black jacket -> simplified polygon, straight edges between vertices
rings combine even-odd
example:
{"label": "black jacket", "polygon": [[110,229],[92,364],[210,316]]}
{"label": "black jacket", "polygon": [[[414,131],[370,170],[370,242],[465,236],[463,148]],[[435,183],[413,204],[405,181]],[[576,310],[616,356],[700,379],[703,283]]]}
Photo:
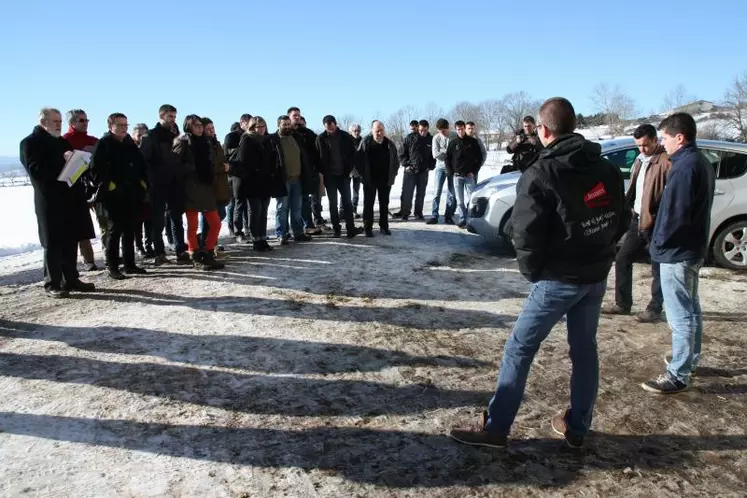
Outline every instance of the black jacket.
{"label": "black jacket", "polygon": [[[343,176],[349,176],[353,170],[355,161],[355,150],[356,152],[355,142],[350,134],[340,129],[337,130],[341,158],[343,163]],[[328,175],[330,171],[331,153],[330,134],[325,131],[317,136],[315,144],[316,152],[319,157],[319,172],[324,175]]]}
{"label": "black jacket", "polygon": [[[277,132],[268,136],[267,146],[270,148],[272,160],[275,165],[276,179],[275,185],[279,195],[272,194],[273,197],[282,197],[287,195],[286,186],[287,179],[286,177],[285,158],[279,135]],[[301,142],[299,136],[294,133],[293,136],[296,140],[299,146],[301,153],[301,178],[302,194],[307,195],[319,192],[319,177],[313,174],[313,169],[311,160]]]}
{"label": "black jacket", "polygon": [[427,172],[435,168],[436,162],[432,154],[432,135],[429,133],[424,137],[417,132],[413,132],[405,137],[399,157],[401,165],[409,171],[418,174]]}
{"label": "black jacket", "polygon": [[93,152],[91,168],[92,176],[98,188],[98,195],[96,200],[102,203],[112,218],[130,218],[134,220],[138,215],[141,203],[147,190],[147,177],[145,161],[138,147],[128,134],[122,141],[117,140],[112,134],[106,133],[97,143]]}
{"label": "black jacket", "polygon": [[694,144],[688,144],[675,152],[670,157],[672,163],[659,207],[649,249],[652,260],[661,263],[674,263],[701,259],[705,258],[709,241],[712,208],[715,186],[715,177],[713,167]]}
{"label": "black jacket", "polygon": [[36,126],[31,134],[23,139],[20,144],[20,160],[28,174],[34,190],[34,202],[37,219],[40,244],[44,247],[65,242],[77,241],[94,238],[95,234],[83,187],[78,181],[71,187],[57,180],[66,162],[63,156],[64,152],[73,150],[72,146],[64,139],[60,137],[55,138],[40,126]]}
{"label": "black jacket", "polygon": [[273,151],[268,136],[251,135],[245,132],[240,139],[237,155],[237,164],[241,172],[243,195],[254,198],[261,198],[277,196],[278,190],[277,176],[279,172]]}
{"label": "black jacket", "polygon": [[299,127],[294,130],[293,134],[297,139],[304,152],[309,162],[312,169],[311,172],[313,176],[317,176],[321,167],[320,162],[320,158],[316,146],[317,135],[311,130],[305,127]]}
{"label": "black jacket", "polygon": [[179,189],[182,190],[186,175],[182,167],[180,158],[173,151],[174,140],[178,137],[178,133],[163,126],[159,123],[151,130],[147,136],[143,137],[140,149],[145,160],[149,181],[152,189],[163,192]]}
{"label": "black jacket", "polygon": [[[543,148],[543,146],[538,136],[535,134],[528,136],[522,132],[517,138],[515,138],[508,144],[506,149],[508,153],[513,154],[512,160],[513,168],[503,168],[502,172],[517,171],[524,171],[538,155]],[[530,138],[536,142],[531,143]]]}
{"label": "black jacket", "polygon": [[463,139],[457,136],[451,139],[447,147],[445,162],[446,170],[448,174],[455,174],[461,176],[466,176],[470,174],[477,175],[483,162],[483,154],[479,143],[476,138],[464,135]]}
{"label": "black jacket", "polygon": [[[373,141],[373,136],[369,134],[362,141],[356,153],[356,168],[360,175],[365,185],[373,185],[373,178],[378,175],[373,175],[369,154],[369,150],[370,146]],[[399,170],[399,163],[397,150],[393,141],[385,137],[384,141],[388,144],[390,160],[386,174],[388,180],[387,185],[392,187]]]}
{"label": "black jacket", "polygon": [[632,214],[625,202],[623,178],[619,170],[607,160],[601,158],[601,145],[585,140],[580,134],[569,134],[558,138],[539,154],[538,159],[528,166],[520,178],[517,187],[517,196],[512,215],[513,239],[520,271],[529,281],[551,280],[578,284],[602,282],[606,279],[615,257],[616,244],[629,226]]}
{"label": "black jacket", "polygon": [[229,165],[229,174],[232,176],[238,176],[233,171],[237,157],[235,153],[238,149],[241,138],[244,132],[241,128],[239,123],[234,123],[231,128],[231,130],[224,139],[223,148],[226,159]]}

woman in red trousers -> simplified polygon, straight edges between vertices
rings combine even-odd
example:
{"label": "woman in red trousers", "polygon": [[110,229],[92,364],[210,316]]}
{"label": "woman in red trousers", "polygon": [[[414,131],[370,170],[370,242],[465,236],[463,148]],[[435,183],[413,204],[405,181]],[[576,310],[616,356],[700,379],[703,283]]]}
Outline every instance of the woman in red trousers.
{"label": "woman in red trousers", "polygon": [[[185,210],[187,218],[187,234],[188,248],[195,268],[203,270],[223,269],[224,265],[215,260],[214,251],[218,239],[221,223],[216,207],[216,200],[213,188],[214,174],[213,167],[212,148],[207,138],[203,133],[204,129],[201,118],[196,115],[190,115],[185,118],[183,129],[184,134],[176,139],[173,150],[179,157],[186,174],[185,191]],[[208,233],[201,250],[197,236],[199,213],[202,213],[209,226]]]}

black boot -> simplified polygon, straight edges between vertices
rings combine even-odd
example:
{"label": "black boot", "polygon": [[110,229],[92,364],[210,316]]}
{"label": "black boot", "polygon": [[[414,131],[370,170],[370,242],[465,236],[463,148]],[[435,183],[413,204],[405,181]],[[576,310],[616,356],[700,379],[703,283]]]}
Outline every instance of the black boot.
{"label": "black boot", "polygon": [[225,264],[222,263],[216,260],[213,252],[205,252],[203,258],[203,264],[207,267],[206,270],[219,270],[225,268]]}
{"label": "black boot", "polygon": [[209,269],[205,262],[205,253],[200,251],[196,251],[192,254],[191,258],[193,265],[196,270],[200,270],[205,271]]}

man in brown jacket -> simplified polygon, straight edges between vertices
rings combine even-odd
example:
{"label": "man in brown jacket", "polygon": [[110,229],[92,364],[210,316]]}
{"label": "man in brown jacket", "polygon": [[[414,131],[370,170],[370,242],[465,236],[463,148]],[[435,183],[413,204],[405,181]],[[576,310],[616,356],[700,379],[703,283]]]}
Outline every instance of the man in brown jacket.
{"label": "man in brown jacket", "polygon": [[[615,260],[615,305],[604,309],[602,313],[630,315],[633,302],[632,294],[633,262],[636,257],[650,241],[660,201],[664,191],[667,175],[671,166],[669,158],[663,147],[658,142],[656,129],[650,123],[638,127],[633,134],[637,145],[641,153],[635,161],[626,197],[626,201],[633,211],[633,217],[629,228],[623,239]],[[645,311],[637,315],[638,320],[645,323],[659,321],[662,310],[663,302],[658,263],[652,263],[651,299]]]}

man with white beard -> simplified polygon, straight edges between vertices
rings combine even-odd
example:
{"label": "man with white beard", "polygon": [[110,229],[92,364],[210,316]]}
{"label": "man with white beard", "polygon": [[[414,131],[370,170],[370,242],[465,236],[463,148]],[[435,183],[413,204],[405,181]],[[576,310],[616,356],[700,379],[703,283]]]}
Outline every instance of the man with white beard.
{"label": "man with white beard", "polygon": [[52,298],[61,298],[68,297],[70,291],[89,292],[95,290],[94,284],[81,282],[76,266],[78,240],[93,238],[94,231],[85,196],[82,189],[76,184],[70,186],[58,179],[67,161],[73,153],[73,147],[61,137],[62,117],[58,109],[44,108],[39,113],[39,123],[30,134],[20,142],[20,159],[30,178],[34,191],[35,210],[37,217],[40,242],[44,250],[44,283],[46,293]]}

